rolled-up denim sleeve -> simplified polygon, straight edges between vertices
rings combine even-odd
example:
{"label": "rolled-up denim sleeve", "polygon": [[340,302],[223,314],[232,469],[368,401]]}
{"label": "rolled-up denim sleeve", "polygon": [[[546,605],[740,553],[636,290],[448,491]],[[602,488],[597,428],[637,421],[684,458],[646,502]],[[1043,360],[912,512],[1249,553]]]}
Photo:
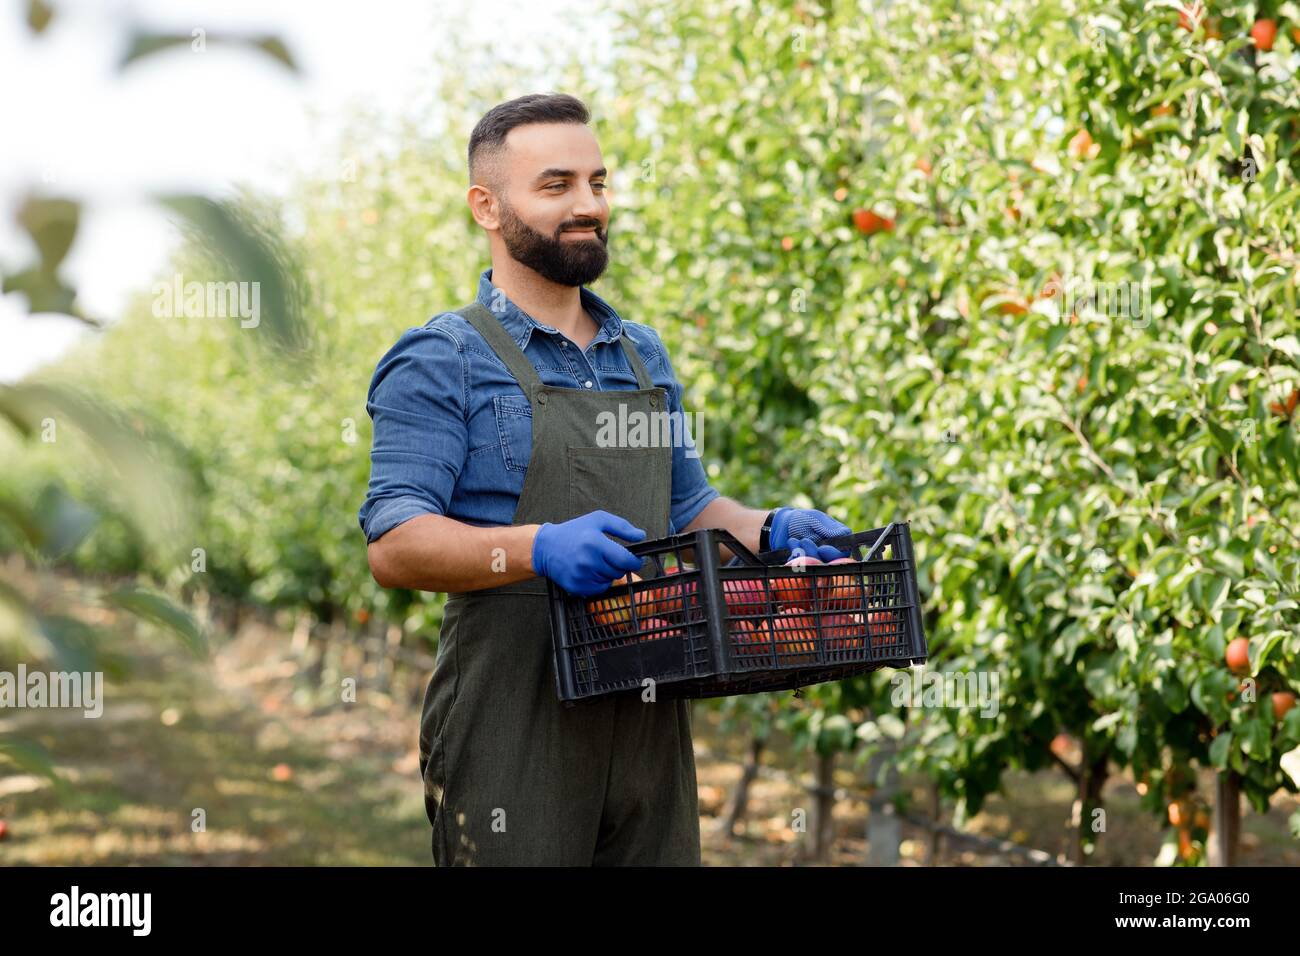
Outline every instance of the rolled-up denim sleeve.
{"label": "rolled-up denim sleeve", "polygon": [[[690,425],[690,420],[683,410],[683,387],[676,376],[665,346],[655,333],[658,346],[661,376],[669,381],[669,407],[673,428],[673,452],[670,518],[673,533],[678,533],[693,521],[709,502],[720,496],[720,492],[709,485],[701,456],[703,440],[695,441]],[[677,440],[679,434],[683,440]]]}
{"label": "rolled-up denim sleeve", "polygon": [[379,361],[368,391],[367,410],[373,423],[370,478],[366,498],[357,515],[368,544],[405,521],[422,514],[445,514],[456,482],[464,466],[469,445],[466,416],[468,384],[464,356],[454,335],[437,326],[409,329]]}

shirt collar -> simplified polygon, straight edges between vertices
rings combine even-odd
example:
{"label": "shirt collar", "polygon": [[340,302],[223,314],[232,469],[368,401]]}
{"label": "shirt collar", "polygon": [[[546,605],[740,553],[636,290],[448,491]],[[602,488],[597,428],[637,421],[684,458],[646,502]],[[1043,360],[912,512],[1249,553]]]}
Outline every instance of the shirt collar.
{"label": "shirt collar", "polygon": [[[552,326],[539,322],[523,311],[491,282],[492,269],[488,268],[481,274],[477,298],[501,323],[518,344],[521,350],[525,348],[534,330],[551,335],[560,335],[559,331]],[[583,306],[601,326],[592,344],[602,341],[617,342],[621,336],[623,329],[622,321],[613,308],[599,296],[585,287],[580,287],[580,299]]]}

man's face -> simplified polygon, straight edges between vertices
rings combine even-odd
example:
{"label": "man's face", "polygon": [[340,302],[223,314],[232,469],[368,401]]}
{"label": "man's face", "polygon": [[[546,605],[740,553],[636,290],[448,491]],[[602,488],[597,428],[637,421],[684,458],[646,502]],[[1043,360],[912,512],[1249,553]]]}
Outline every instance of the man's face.
{"label": "man's face", "polygon": [[507,136],[508,194],[500,197],[500,232],[511,257],[551,281],[568,287],[592,284],[608,265],[607,234],[609,209],[605,195],[606,173],[595,137],[585,124],[559,124],[530,124],[512,129]]}

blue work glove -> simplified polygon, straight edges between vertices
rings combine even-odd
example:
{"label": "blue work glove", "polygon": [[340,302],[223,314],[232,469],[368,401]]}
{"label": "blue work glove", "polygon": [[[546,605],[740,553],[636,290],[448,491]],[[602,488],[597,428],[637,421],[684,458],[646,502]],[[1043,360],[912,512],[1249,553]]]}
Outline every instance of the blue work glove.
{"label": "blue work glove", "polygon": [[[777,509],[769,535],[769,550],[793,549],[798,539],[810,539],[815,542],[852,533],[852,529],[833,519],[823,512],[816,510],[807,510],[782,507]],[[849,557],[849,552],[827,546],[826,552],[830,557],[822,557],[822,551],[818,551],[817,556],[823,560],[832,560],[838,557]]]}
{"label": "blue work glove", "polygon": [[543,523],[533,541],[532,560],[534,572],[540,577],[549,578],[570,593],[588,597],[604,592],[615,580],[642,567],[644,559],[633,554],[626,548],[606,537],[605,531],[635,543],[645,539],[645,532],[622,518],[602,510],[597,510],[562,523]]}
{"label": "blue work glove", "polygon": [[791,558],[801,555],[814,557],[823,562],[829,562],[838,558],[848,557],[849,553],[827,545],[818,545],[810,538],[799,538],[792,540],[790,544]]}

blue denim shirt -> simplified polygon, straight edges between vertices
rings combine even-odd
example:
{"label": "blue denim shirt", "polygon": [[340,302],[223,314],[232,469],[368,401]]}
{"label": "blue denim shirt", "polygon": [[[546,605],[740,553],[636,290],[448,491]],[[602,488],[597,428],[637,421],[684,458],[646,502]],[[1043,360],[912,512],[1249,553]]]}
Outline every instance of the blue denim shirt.
{"label": "blue denim shirt", "polygon": [[[367,410],[373,421],[370,482],[358,519],[369,543],[406,520],[428,512],[481,527],[511,524],[531,456],[532,428],[531,408],[517,380],[468,321],[453,312],[443,312],[417,328],[408,329],[378,363],[369,388]],[[492,309],[548,386],[634,391],[638,386],[618,340],[625,334],[641,357],[654,384],[667,390],[671,415],[682,414],[682,391],[660,336],[648,325],[622,320],[610,305],[585,287],[580,289],[581,303],[602,327],[584,351],[555,328],[535,321],[495,288],[489,267],[480,277],[477,300]],[[674,442],[669,534],[680,532],[719,493],[709,485],[702,463],[683,442]]]}

